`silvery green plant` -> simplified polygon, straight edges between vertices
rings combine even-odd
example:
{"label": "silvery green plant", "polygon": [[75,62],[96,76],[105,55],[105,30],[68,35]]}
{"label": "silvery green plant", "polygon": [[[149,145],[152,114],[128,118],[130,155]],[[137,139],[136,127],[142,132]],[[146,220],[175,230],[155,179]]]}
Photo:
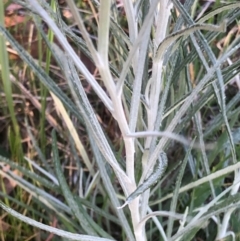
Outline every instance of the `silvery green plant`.
{"label": "silvery green plant", "polygon": [[[235,240],[235,233],[230,231],[230,221],[240,204],[240,197],[237,193],[240,183],[239,167],[236,146],[240,141],[238,128],[233,129],[239,110],[238,104],[240,95],[234,96],[230,102],[226,104],[225,88],[239,73],[239,60],[233,63],[232,58],[240,46],[239,36],[217,56],[211,48],[211,42],[224,32],[240,15],[240,3],[224,4],[199,18],[194,18],[195,8],[198,1],[186,0],[183,6],[178,0],[163,0],[115,1],[105,0],[92,2],[98,10],[97,48],[89,35],[82,17],[73,0],[66,1],[83,38],[76,36],[69,26],[64,23],[58,11],[53,11],[45,1],[37,0],[19,1],[29,12],[39,26],[39,18],[45,22],[60,42],[61,48],[49,42],[42,31],[42,34],[67,81],[72,99],[68,98],[50,77],[14,39],[4,27],[0,25],[0,32],[10,43],[50,92],[71,134],[74,149],[80,153],[92,179],[91,188],[100,178],[104,186],[99,187],[99,193],[107,195],[114,215],[102,211],[83,196],[76,196],[71,191],[62,172],[57,145],[56,132],[52,133],[52,156],[55,168],[48,167],[29,129],[29,135],[44,165],[44,169],[26,157],[26,159],[41,175],[20,166],[1,156],[1,165],[7,164],[48,188],[64,195],[65,202],[59,200],[51,194],[9,171],[0,170],[1,174],[18,182],[18,185],[56,214],[61,221],[67,223],[66,228],[72,225],[68,216],[73,214],[76,220],[71,228],[85,234],[77,234],[45,225],[22,215],[1,203],[3,209],[26,223],[58,235],[69,240],[114,240],[111,233],[106,232],[90,215],[86,208],[90,208],[107,219],[121,226],[127,240],[145,241],[157,236],[161,240],[192,240],[200,229],[208,230],[208,221],[212,219],[217,230],[214,238],[218,240],[231,236]],[[80,80],[80,72],[118,124],[122,137],[125,156],[120,158],[109,139],[104,132]],[[79,122],[85,126],[98,171],[94,170],[93,165],[71,123],[69,113],[77,117]],[[104,88],[88,70],[65,36],[75,41],[76,45],[94,62],[103,83]],[[165,187],[173,166],[168,159],[168,149],[177,142],[183,146],[184,155],[174,157],[173,164],[179,168],[174,171],[176,178],[172,179],[173,191]],[[203,108],[214,101],[218,104],[219,111],[208,126],[203,128]],[[191,197],[188,193],[193,190],[192,199],[181,214],[177,212],[183,193]],[[126,15],[128,34],[124,31],[121,23],[117,4],[121,4]],[[233,181],[229,187],[220,192],[215,190],[224,184],[224,176],[230,173],[234,173]],[[199,192],[199,187],[203,188],[209,195],[198,204],[193,200]],[[199,72],[195,79],[191,79],[189,65],[198,63]],[[181,187],[187,167],[190,171],[192,180]],[[212,165],[221,154],[224,159],[215,170],[211,170]],[[209,138],[224,126],[225,132],[217,139]],[[192,139],[187,138],[187,129],[191,123],[194,127]],[[111,180],[112,170],[121,189],[121,192]],[[147,232],[146,224],[149,220],[154,227],[152,232]],[[206,22],[217,16],[221,16],[215,25]],[[128,208],[131,214],[128,218]]]}

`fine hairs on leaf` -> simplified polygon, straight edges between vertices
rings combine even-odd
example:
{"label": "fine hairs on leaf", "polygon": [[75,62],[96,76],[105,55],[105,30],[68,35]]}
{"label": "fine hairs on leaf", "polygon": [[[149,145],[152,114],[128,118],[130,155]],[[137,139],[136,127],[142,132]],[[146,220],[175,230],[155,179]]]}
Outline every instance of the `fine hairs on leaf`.
{"label": "fine hairs on leaf", "polygon": [[[174,192],[173,197],[171,202],[170,211],[175,212],[176,210],[177,201],[179,196],[179,191],[183,177],[185,168],[186,168],[187,162],[189,157],[191,153],[192,147],[194,143],[194,141],[192,141],[191,145],[187,152],[185,157],[181,165],[179,173],[177,178],[176,185]],[[174,221],[172,217],[169,217],[168,223],[168,227],[167,234],[168,238],[170,238],[172,233],[173,227],[173,221]]]}
{"label": "fine hairs on leaf", "polygon": [[6,211],[8,213],[23,221],[24,222],[33,226],[57,235],[71,240],[86,241],[113,241],[113,239],[99,238],[99,237],[84,235],[76,234],[62,230],[63,229],[58,229],[51,226],[46,225],[36,221],[33,219],[27,217],[17,212],[11,208],[0,202],[0,207]]}
{"label": "fine hairs on leaf", "polygon": [[72,210],[72,211],[75,216],[79,221],[80,224],[87,233],[88,234],[93,236],[97,236],[97,234],[107,238],[113,238],[109,235],[96,224],[88,214],[85,209],[81,204],[81,203],[77,204],[69,188],[61,170],[58,151],[56,147],[56,132],[54,131],[52,132],[53,144],[53,157],[55,164],[55,169],[58,179],[59,182],[62,189],[63,194]]}
{"label": "fine hairs on leaf", "polygon": [[164,173],[167,167],[168,161],[167,156],[165,152],[161,152],[159,157],[158,160],[155,165],[152,173],[145,179],[143,183],[139,185],[135,191],[128,196],[125,203],[120,207],[118,208],[122,208],[128,204],[137,197],[148,189],[152,187],[158,180],[160,180]]}
{"label": "fine hairs on leaf", "polygon": [[[231,234],[234,241],[239,233],[236,215],[240,207],[240,196],[238,192],[240,184],[239,140],[240,80],[239,55],[240,41],[238,23],[240,16],[240,1],[228,1],[166,0],[125,0],[121,1],[101,0],[84,1],[78,0],[57,1],[53,0],[15,0],[13,4],[5,0],[0,2],[0,84],[1,93],[0,106],[0,208],[2,213],[0,239],[20,241],[36,237],[40,240],[79,240],[100,241],[123,240],[136,241],[159,240],[167,241],[210,240],[223,240]],[[15,227],[21,228],[16,233]]]}
{"label": "fine hairs on leaf", "polygon": [[187,36],[196,31],[197,30],[203,30],[214,31],[225,32],[226,30],[226,22],[221,22],[223,23],[219,26],[202,24],[197,24],[189,27],[183,30],[177,31],[179,32],[174,33],[166,38],[158,47],[157,52],[155,57],[156,59],[160,59],[163,55],[164,51],[166,51],[167,47],[168,46],[169,46],[176,40],[180,37],[183,36]]}

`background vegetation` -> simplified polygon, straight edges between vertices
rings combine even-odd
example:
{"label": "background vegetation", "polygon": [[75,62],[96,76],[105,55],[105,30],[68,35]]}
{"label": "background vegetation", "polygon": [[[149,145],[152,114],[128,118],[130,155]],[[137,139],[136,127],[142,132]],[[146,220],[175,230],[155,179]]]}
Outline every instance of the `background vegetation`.
{"label": "background vegetation", "polygon": [[232,1],[170,0],[137,0],[67,1],[20,0],[16,1],[0,1],[0,204],[0,240],[8,240],[151,240],[240,240],[239,190],[240,180],[239,160],[240,126],[239,33],[240,3]]}

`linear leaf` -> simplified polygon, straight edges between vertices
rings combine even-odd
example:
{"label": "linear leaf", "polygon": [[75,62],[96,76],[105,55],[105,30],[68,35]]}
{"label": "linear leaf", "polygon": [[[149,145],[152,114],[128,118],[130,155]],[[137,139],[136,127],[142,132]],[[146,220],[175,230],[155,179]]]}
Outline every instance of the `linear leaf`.
{"label": "linear leaf", "polygon": [[61,169],[56,141],[56,134],[54,130],[52,133],[53,145],[52,143],[53,153],[53,157],[55,165],[55,169],[60,186],[62,190],[64,196],[68,204],[71,209],[73,214],[75,215],[82,227],[88,234],[97,236],[97,232],[94,230],[96,230],[104,236],[109,238],[110,236],[97,225],[90,216],[89,216],[84,208],[81,203],[76,203],[76,202],[68,186]]}
{"label": "linear leaf", "polygon": [[81,235],[72,233],[46,225],[36,221],[33,219],[26,217],[26,216],[19,213],[7,206],[0,202],[0,207],[3,209],[8,213],[22,221],[28,224],[41,229],[55,234],[59,236],[64,237],[71,240],[82,241],[112,241],[113,239],[100,238],[98,237],[85,235]]}

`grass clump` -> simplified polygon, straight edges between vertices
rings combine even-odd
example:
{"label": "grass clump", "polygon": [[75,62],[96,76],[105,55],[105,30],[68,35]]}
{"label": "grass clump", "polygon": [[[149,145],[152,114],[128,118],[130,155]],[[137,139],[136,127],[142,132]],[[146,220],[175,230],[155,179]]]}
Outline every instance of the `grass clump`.
{"label": "grass clump", "polygon": [[[153,240],[220,240],[230,238],[236,241],[239,233],[238,217],[240,198],[238,192],[239,184],[239,89],[239,37],[237,24],[240,14],[240,4],[234,2],[205,5],[202,1],[185,0],[183,4],[179,0],[165,1],[99,1],[55,1],[27,0],[18,2],[18,15],[20,10],[28,16],[22,24],[29,27],[28,44],[23,46],[9,28],[4,27],[3,4],[1,4],[0,44],[4,55],[1,59],[1,82],[2,122],[6,129],[0,129],[4,136],[1,141],[0,158],[2,225],[2,240],[64,240],[134,240],[138,241]],[[8,64],[6,40],[22,62],[11,59]]]}

